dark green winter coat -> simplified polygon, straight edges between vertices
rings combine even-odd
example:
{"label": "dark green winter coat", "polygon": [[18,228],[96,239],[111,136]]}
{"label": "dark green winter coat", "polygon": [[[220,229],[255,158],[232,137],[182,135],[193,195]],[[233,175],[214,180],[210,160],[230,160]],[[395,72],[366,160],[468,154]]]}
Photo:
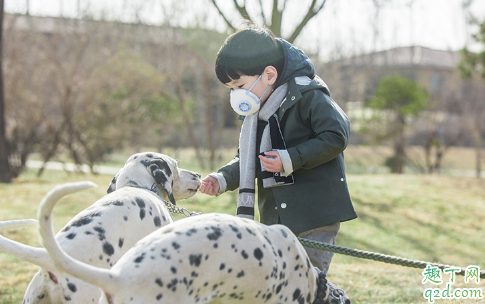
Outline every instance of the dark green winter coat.
{"label": "dark green winter coat", "polygon": [[[288,90],[286,100],[280,107],[277,113],[280,125],[293,168],[294,184],[271,188],[263,188],[260,171],[256,171],[258,195],[258,205],[261,222],[268,225],[280,223],[290,228],[294,233],[298,233],[337,222],[347,221],[357,217],[351,202],[346,179],[343,152],[349,142],[350,126],[348,118],[336,103],[330,98],[328,89],[324,82],[317,76],[313,75],[313,66],[305,54],[290,44],[286,42],[284,51],[290,54],[288,68],[292,68],[291,64],[298,67],[286,72],[284,79],[288,84]],[[227,184],[226,190],[236,190],[239,186],[239,161],[237,157],[218,171],[224,176]],[[266,122],[260,121],[258,125],[258,131],[256,151],[259,151],[261,136]],[[295,80],[295,76],[307,76],[308,83],[299,86]]]}

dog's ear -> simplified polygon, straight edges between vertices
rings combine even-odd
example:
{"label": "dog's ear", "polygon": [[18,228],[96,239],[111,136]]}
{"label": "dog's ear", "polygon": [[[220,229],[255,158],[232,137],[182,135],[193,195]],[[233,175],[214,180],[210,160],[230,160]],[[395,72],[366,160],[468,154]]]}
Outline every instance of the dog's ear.
{"label": "dog's ear", "polygon": [[175,205],[176,203],[173,194],[172,189],[173,173],[166,161],[162,159],[154,159],[149,162],[148,167],[149,172],[151,173],[155,180],[157,184],[161,185],[166,192],[168,196],[170,201]]}
{"label": "dog's ear", "polygon": [[119,173],[117,174],[116,174],[114,178],[112,180],[107,190],[107,192],[108,194],[116,190],[116,184],[118,177]]}

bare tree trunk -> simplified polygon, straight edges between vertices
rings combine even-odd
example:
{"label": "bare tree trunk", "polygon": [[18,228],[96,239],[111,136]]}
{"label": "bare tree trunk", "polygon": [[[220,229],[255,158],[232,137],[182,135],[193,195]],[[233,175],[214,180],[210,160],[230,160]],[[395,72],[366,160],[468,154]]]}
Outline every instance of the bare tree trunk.
{"label": "bare tree trunk", "polygon": [[395,128],[396,128],[395,134],[394,145],[394,165],[391,172],[395,173],[402,174],[404,169],[405,155],[405,146],[404,131],[405,119],[401,112],[397,113],[396,122]]}
{"label": "bare tree trunk", "polygon": [[179,61],[179,66],[178,70],[174,76],[176,78],[174,83],[175,87],[175,91],[177,96],[178,101],[177,103],[183,119],[189,138],[191,144],[196,154],[197,159],[201,168],[205,167],[204,159],[201,153],[201,150],[197,142],[195,133],[191,121],[189,113],[187,111],[185,102],[186,100],[185,94],[182,82],[182,71],[184,67],[183,63]]}
{"label": "bare tree trunk", "polygon": [[432,138],[428,138],[428,140],[427,140],[424,148],[425,152],[425,165],[427,169],[429,174],[432,174],[433,172],[434,167],[432,164],[431,158],[432,146],[433,139]]}
{"label": "bare tree trunk", "polygon": [[476,158],[476,176],[477,178],[481,178],[481,168],[482,148],[482,144],[481,133],[479,128],[475,128],[474,133],[475,140]]}
{"label": "bare tree trunk", "polygon": [[9,153],[8,142],[6,136],[5,106],[4,105],[4,96],[5,96],[3,84],[3,76],[2,55],[2,51],[3,45],[2,40],[3,26],[4,4],[4,0],[0,0],[1,11],[0,20],[0,183],[9,183],[12,181],[10,169],[8,161]]}
{"label": "bare tree trunk", "polygon": [[61,136],[60,131],[53,128],[52,133],[53,131],[55,135],[54,137],[54,141],[50,147],[49,148],[42,151],[44,155],[43,156],[43,163],[40,169],[38,170],[37,175],[39,177],[42,175],[46,167],[47,163],[51,159],[56,155],[59,145],[61,142]]}

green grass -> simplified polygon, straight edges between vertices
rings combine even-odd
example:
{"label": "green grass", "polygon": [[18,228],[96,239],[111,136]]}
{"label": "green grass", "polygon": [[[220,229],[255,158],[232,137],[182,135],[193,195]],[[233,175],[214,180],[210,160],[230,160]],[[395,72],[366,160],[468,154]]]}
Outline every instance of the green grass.
{"label": "green grass", "polygon": [[[459,266],[478,265],[485,271],[485,243],[483,239],[485,216],[485,179],[431,175],[349,174],[348,179],[350,192],[359,218],[342,224],[337,245],[398,256],[406,258]],[[423,270],[366,260],[335,254],[328,276],[329,280],[343,288],[351,298],[353,303],[427,303],[422,295],[425,288],[434,286],[421,283]],[[33,171],[28,171],[12,184],[0,184],[0,220],[35,218],[39,202],[45,194],[58,183],[87,180],[97,183],[100,187],[84,191],[70,196],[59,203],[54,212],[54,226],[57,231],[75,214],[103,196],[112,177],[74,174],[49,171],[41,178],[36,178]],[[0,257],[0,303],[21,303],[24,292],[37,267],[1,252]],[[200,194],[177,204],[193,211],[235,214],[236,193],[229,193],[214,198]],[[38,235],[34,228],[29,228],[3,232],[6,237],[34,246],[39,246]],[[180,160],[180,167],[199,171],[204,177],[209,171],[199,169],[184,151],[174,151],[171,155]],[[485,279],[478,285],[471,283],[465,284],[462,277],[457,277],[457,282],[452,288],[481,288],[485,293]],[[437,300],[436,303],[485,303],[474,300]]]}

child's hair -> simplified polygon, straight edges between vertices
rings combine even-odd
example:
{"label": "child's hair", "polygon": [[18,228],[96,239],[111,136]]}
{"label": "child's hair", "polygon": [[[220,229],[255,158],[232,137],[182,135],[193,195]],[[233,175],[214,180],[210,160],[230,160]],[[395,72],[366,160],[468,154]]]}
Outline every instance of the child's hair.
{"label": "child's hair", "polygon": [[278,72],[278,77],[281,76],[284,63],[284,52],[282,47],[269,29],[252,26],[241,30],[229,36],[222,45],[217,55],[215,67],[216,74],[219,80],[224,84],[229,83],[230,81],[239,79],[243,75],[251,76],[263,74],[264,69],[268,66],[274,66]]}

